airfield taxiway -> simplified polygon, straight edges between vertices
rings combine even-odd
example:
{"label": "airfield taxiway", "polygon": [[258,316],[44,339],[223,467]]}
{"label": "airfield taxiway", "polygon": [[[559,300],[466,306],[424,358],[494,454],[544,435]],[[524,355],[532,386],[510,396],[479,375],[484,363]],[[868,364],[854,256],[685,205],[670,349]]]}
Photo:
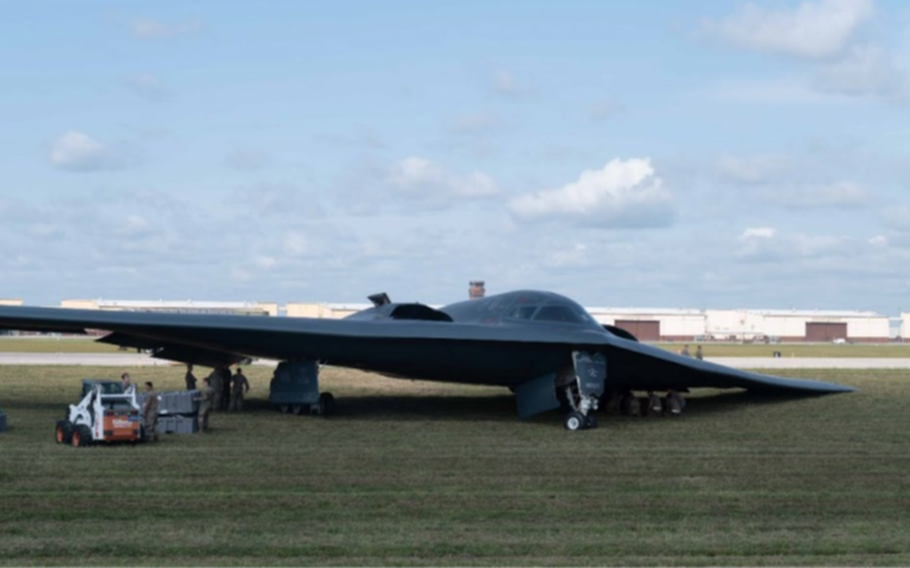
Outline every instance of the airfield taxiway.
{"label": "airfield taxiway", "polygon": [[[778,358],[760,357],[714,357],[705,360],[738,369],[910,369],[910,358],[811,358],[789,357]],[[146,354],[138,353],[0,353],[0,365],[47,365],[113,367],[164,366],[178,365],[177,363],[156,359]],[[257,360],[254,365],[275,366],[278,362],[269,360]]]}

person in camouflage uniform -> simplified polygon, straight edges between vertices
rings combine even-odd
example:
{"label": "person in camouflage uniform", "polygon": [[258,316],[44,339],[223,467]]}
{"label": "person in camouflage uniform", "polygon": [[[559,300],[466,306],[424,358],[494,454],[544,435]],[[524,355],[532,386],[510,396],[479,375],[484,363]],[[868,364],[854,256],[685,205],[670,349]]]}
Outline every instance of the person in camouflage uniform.
{"label": "person in camouflage uniform", "polygon": [[208,432],[209,428],[209,416],[212,410],[214,400],[215,396],[215,392],[211,385],[210,377],[203,379],[203,385],[199,395],[199,423],[201,432]]}
{"label": "person in camouflage uniform", "polygon": [[145,401],[143,411],[143,415],[146,435],[146,439],[150,441],[158,441],[157,431],[159,403],[157,394],[154,389],[152,382],[145,382]]}
{"label": "person in camouflage uniform", "polygon": [[653,391],[648,391],[648,401],[647,414],[650,416],[661,416],[663,412],[663,405],[661,400],[659,396]]}
{"label": "person in camouflage uniform", "polygon": [[245,394],[249,391],[249,382],[243,373],[241,368],[238,365],[236,373],[232,378],[231,397],[229,410],[234,411],[243,411]]}
{"label": "person in camouflage uniform", "polygon": [[229,365],[221,368],[222,389],[221,394],[222,398],[220,402],[220,409],[225,410],[229,410],[232,388],[232,375]]}
{"label": "person in camouflage uniform", "polygon": [[193,373],[193,365],[188,363],[187,368],[187,372],[185,376],[186,390],[196,390],[197,380]]}
{"label": "person in camouflage uniform", "polygon": [[212,398],[211,409],[213,411],[217,411],[221,410],[221,406],[223,385],[221,373],[219,368],[215,368],[208,377],[209,384],[213,392]]}

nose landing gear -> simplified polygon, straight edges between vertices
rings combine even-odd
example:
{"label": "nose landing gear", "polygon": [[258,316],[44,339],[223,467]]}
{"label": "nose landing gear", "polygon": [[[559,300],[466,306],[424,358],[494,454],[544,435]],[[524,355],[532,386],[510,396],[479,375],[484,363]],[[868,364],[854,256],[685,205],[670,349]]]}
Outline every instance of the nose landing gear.
{"label": "nose landing gear", "polygon": [[565,393],[569,404],[572,409],[564,420],[564,425],[567,430],[574,431],[596,428],[596,421],[593,412],[598,409],[600,396],[603,394],[606,377],[606,357],[601,353],[592,353],[576,351],[572,353],[574,369],[574,379],[565,388]]}

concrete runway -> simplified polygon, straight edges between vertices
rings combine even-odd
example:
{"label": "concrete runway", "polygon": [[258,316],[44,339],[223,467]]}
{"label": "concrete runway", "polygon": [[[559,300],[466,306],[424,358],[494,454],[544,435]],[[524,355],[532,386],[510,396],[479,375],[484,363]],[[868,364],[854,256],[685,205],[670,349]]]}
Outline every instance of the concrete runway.
{"label": "concrete runway", "polygon": [[[910,369],[910,358],[806,358],[786,357],[782,358],[754,357],[715,357],[706,360],[730,367],[744,369]],[[155,359],[145,354],[127,353],[0,353],[0,365],[49,365],[115,367],[162,366],[176,365],[176,363]],[[276,361],[262,360],[253,364],[275,367]]]}

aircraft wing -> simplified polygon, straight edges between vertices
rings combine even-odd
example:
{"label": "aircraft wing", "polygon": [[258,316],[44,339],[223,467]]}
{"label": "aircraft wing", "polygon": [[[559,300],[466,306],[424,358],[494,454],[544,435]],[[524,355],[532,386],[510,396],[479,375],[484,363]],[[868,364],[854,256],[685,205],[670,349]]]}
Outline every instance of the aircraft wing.
{"label": "aircraft wing", "polygon": [[374,319],[345,320],[135,312],[110,312],[53,308],[0,307],[0,328],[82,333],[89,328],[110,331],[102,342],[148,350],[157,358],[211,366],[228,365],[251,357],[281,360],[316,360],[335,365],[359,368],[414,378],[515,387],[566,364],[573,350],[605,353],[607,361],[606,387],[640,390],[686,389],[699,387],[740,388],[765,391],[844,392],[854,389],[830,383],[783,378],[743,371],[685,357],[594,329],[559,325],[475,324],[439,321]]}
{"label": "aircraft wing", "polygon": [[612,336],[606,352],[609,365],[608,385],[612,380],[623,387],[640,390],[679,390],[702,387],[721,388],[742,388],[756,391],[826,393],[851,392],[854,388],[827,382],[779,377],[736,369],[689,357],[681,356],[659,348],[619,337]]}
{"label": "aircraft wing", "polygon": [[[508,357],[512,366],[520,371],[530,366],[521,358],[522,350],[542,345],[561,348],[596,349],[607,343],[605,334],[567,326],[556,334],[552,328],[503,324],[498,326],[433,321],[376,319],[372,320],[346,320],[136,312],[110,312],[54,308],[0,307],[0,329],[80,333],[90,329],[110,331],[100,342],[149,350],[158,358],[207,365],[226,365],[251,357],[284,360],[317,360],[341,366],[349,366],[414,376],[436,366],[441,380],[457,380],[452,363],[469,354],[480,370],[488,362],[501,371],[504,357]],[[516,382],[507,372],[501,383],[484,380],[473,373],[465,382],[508,385]],[[491,345],[504,347],[501,358],[490,350]]]}

